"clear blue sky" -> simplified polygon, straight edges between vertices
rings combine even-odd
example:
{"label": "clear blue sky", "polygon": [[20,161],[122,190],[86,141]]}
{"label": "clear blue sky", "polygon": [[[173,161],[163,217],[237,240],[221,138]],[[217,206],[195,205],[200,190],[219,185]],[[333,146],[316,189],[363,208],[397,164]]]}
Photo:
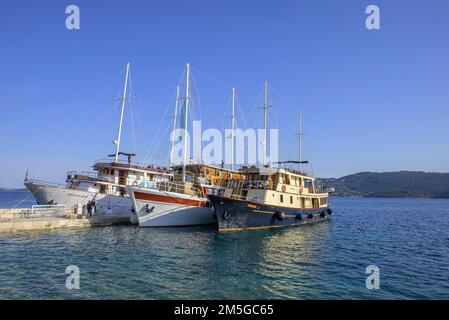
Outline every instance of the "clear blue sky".
{"label": "clear blue sky", "polygon": [[[132,63],[132,80],[136,97],[134,110],[137,151],[142,159],[153,139],[158,124],[170,125],[170,120],[163,116],[185,64],[190,61],[200,98],[201,118],[208,127],[222,127],[232,85],[237,87],[241,105],[247,121],[251,118],[264,80],[268,81],[278,94],[271,93],[274,114],[281,136],[280,154],[282,158],[295,158],[296,152],[297,111],[302,111],[304,119],[304,158],[312,161],[314,174],[323,177],[336,177],[360,171],[383,171],[402,170],[449,171],[449,1],[412,1],[349,0],[343,1],[211,1],[83,1],[15,1],[2,1],[0,12],[0,138],[0,186],[17,187],[21,185],[26,169],[30,168],[31,177],[61,182],[67,170],[89,170],[93,161],[111,152],[118,120],[118,108],[113,100],[121,89],[120,73],[127,61]],[[79,5],[81,12],[81,30],[68,32],[65,27],[65,7],[70,4]],[[379,5],[381,12],[381,31],[365,29],[365,7],[370,4]],[[125,120],[124,150],[133,150],[129,116]],[[166,159],[168,142],[163,141],[152,155],[155,162]]]}

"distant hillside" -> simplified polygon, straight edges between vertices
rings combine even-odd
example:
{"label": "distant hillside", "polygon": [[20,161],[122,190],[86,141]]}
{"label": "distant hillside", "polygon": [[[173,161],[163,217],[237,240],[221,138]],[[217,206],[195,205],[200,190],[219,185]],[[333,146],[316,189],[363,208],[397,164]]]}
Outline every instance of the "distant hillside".
{"label": "distant hillside", "polygon": [[11,189],[3,188],[0,187],[0,192],[21,192],[28,191],[28,189],[24,188],[17,188],[13,189],[15,188]]}
{"label": "distant hillside", "polygon": [[449,173],[432,173],[412,171],[400,171],[398,172],[386,172],[382,173],[370,172],[363,172],[342,177],[343,178],[330,178],[320,179],[322,186],[335,188],[333,195],[340,196],[382,197],[433,198],[449,198]]}

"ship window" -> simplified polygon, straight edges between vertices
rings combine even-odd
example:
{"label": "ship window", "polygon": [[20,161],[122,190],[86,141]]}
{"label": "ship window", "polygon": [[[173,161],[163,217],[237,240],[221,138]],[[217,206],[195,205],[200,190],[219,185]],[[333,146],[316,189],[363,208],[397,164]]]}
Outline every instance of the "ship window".
{"label": "ship window", "polygon": [[281,193],[280,198],[280,202],[283,203],[283,196]]}
{"label": "ship window", "polygon": [[290,204],[293,204],[293,196],[290,196]]}
{"label": "ship window", "polygon": [[313,184],[312,180],[305,180],[304,183],[304,187],[309,188],[307,187],[312,187],[313,185]]}

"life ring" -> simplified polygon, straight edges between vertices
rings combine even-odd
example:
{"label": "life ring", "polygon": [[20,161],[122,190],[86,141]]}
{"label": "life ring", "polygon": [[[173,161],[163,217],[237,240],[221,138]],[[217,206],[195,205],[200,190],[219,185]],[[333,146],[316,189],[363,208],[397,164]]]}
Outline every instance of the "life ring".
{"label": "life ring", "polygon": [[229,219],[231,215],[228,211],[224,211],[222,215],[222,217],[226,220],[228,220]]}
{"label": "life ring", "polygon": [[282,192],[284,192],[285,194],[286,190],[286,186],[284,185],[282,185]]}

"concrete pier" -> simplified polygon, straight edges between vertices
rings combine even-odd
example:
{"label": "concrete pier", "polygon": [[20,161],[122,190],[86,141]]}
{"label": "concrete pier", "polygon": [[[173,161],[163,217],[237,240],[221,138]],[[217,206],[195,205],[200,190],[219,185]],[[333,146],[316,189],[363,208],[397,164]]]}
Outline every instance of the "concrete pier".
{"label": "concrete pier", "polygon": [[0,209],[0,233],[4,233],[45,230],[68,228],[77,228],[96,227],[116,225],[130,225],[129,217],[123,216],[117,216],[103,215],[87,217],[83,214],[79,214],[76,208],[69,208],[47,209],[41,210],[37,213],[30,208],[17,208],[13,209]]}

